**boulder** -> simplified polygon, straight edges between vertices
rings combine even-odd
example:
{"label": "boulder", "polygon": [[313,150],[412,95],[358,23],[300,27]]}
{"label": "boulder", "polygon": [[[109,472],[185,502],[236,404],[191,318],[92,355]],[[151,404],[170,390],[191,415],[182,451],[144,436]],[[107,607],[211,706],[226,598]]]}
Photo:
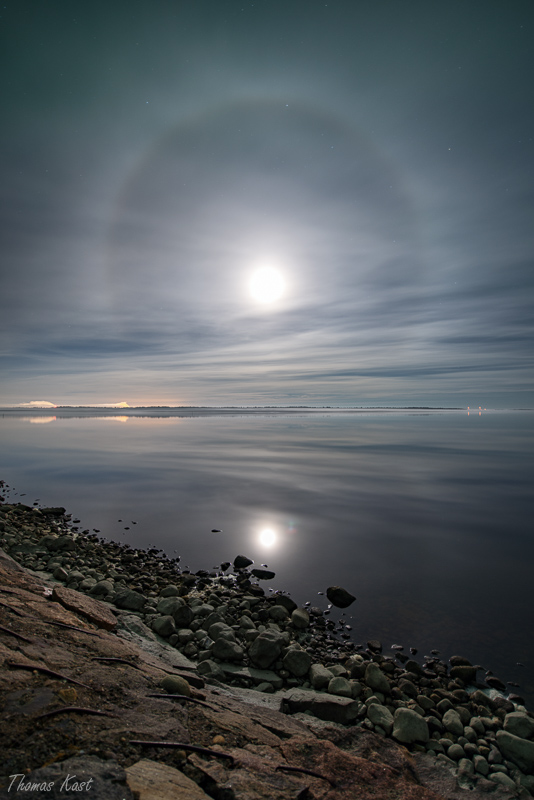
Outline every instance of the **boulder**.
{"label": "boulder", "polygon": [[266,669],[277,660],[281,652],[284,642],[282,635],[278,631],[270,630],[266,630],[257,636],[249,649],[249,655],[253,663],[258,667],[262,669]]}
{"label": "boulder", "polygon": [[243,659],[244,651],[242,647],[234,641],[229,640],[221,637],[215,641],[212,647],[212,653],[214,657],[219,659],[222,661],[239,661]]}
{"label": "boulder", "polygon": [[283,605],[277,605],[272,606],[269,610],[269,617],[277,622],[283,622],[289,619],[289,614],[287,610]]}
{"label": "boulder", "polygon": [[243,555],[239,555],[235,557],[233,564],[234,568],[239,569],[243,569],[254,563],[254,561]]}
{"label": "boulder", "polygon": [[445,712],[442,718],[442,722],[446,730],[456,736],[462,736],[464,732],[464,727],[457,711],[451,708]]}
{"label": "boulder", "polygon": [[336,676],[331,678],[328,684],[327,690],[329,694],[346,697],[352,697],[352,687],[350,682],[347,678],[340,676]]}
{"label": "boulder", "polygon": [[284,668],[297,677],[302,677],[307,674],[311,664],[311,656],[304,650],[295,648],[288,650],[283,659]]}
{"label": "boulder", "polygon": [[251,570],[251,574],[259,580],[271,580],[275,578],[275,573],[269,570],[255,568]]}
{"label": "boulder", "polygon": [[320,664],[312,664],[310,668],[310,680],[314,689],[321,689],[326,687],[333,676],[331,671]]}
{"label": "boulder", "polygon": [[143,608],[146,602],[146,598],[141,594],[133,590],[127,589],[120,589],[114,596],[113,601],[116,607],[123,609],[138,611]]}
{"label": "boulder", "polygon": [[291,713],[304,712],[308,711],[314,716],[323,720],[347,725],[353,723],[357,717],[360,705],[357,701],[327,694],[319,693],[309,690],[293,690],[284,696],[284,707]]}
{"label": "boulder", "polygon": [[326,593],[328,599],[333,605],[339,608],[346,608],[352,604],[356,599],[356,598],[343,588],[338,586],[332,586],[327,588]]}
{"label": "boulder", "polygon": [[395,710],[392,736],[398,741],[404,744],[410,744],[415,742],[426,743],[429,739],[429,732],[427,723],[418,713],[411,709],[401,707]]}
{"label": "boulder", "polygon": [[516,764],[520,770],[528,774],[534,773],[534,742],[517,736],[503,730],[499,730],[496,734],[497,744],[500,750],[505,757]]}
{"label": "boulder", "polygon": [[525,713],[521,712],[513,712],[506,715],[503,726],[505,731],[509,733],[524,739],[531,739],[534,735],[534,720]]}
{"label": "boulder", "polygon": [[370,688],[383,694],[390,694],[391,688],[388,680],[376,662],[371,662],[366,666],[364,681]]}
{"label": "boulder", "polygon": [[387,707],[380,704],[372,703],[367,710],[367,717],[373,724],[379,726],[389,735],[393,729],[394,719],[390,711]]}
{"label": "boulder", "polygon": [[168,637],[175,633],[176,629],[173,617],[170,614],[165,616],[160,616],[153,620],[152,624],[152,628],[154,632],[163,637]]}

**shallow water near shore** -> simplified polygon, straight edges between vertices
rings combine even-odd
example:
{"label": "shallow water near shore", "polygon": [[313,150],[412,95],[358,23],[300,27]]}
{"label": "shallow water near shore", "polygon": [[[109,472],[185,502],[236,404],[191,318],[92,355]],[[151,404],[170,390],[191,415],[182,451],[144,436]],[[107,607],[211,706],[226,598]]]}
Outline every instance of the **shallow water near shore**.
{"label": "shallow water near shore", "polygon": [[418,648],[420,657],[436,647],[444,658],[458,653],[520,687],[510,687],[534,706],[534,604],[532,600],[534,561],[534,414],[530,412],[482,412],[448,411],[344,412],[324,411],[187,413],[143,412],[74,414],[58,410],[51,414],[6,413],[0,417],[0,475],[12,488],[5,500],[63,506],[80,520],[79,529],[98,529],[103,537],[141,547],[155,546],[193,570],[210,568],[243,553],[277,573],[263,588],[288,590],[299,604],[307,601],[326,609],[325,588],[338,583],[358,597],[345,614],[356,642],[380,638],[386,652],[393,643]]}

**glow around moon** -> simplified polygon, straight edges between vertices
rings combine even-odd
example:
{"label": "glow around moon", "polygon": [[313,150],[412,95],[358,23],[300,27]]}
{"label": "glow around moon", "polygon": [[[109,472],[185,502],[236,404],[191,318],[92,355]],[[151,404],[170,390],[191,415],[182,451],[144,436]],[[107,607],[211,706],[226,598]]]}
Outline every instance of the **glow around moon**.
{"label": "glow around moon", "polygon": [[249,290],[252,297],[258,302],[262,304],[269,304],[278,300],[283,296],[286,287],[286,283],[283,276],[278,270],[271,267],[262,267],[254,272],[249,282]]}
{"label": "glow around moon", "polygon": [[277,540],[277,536],[274,530],[270,529],[264,529],[259,533],[259,538],[260,544],[266,547],[271,547],[275,544]]}

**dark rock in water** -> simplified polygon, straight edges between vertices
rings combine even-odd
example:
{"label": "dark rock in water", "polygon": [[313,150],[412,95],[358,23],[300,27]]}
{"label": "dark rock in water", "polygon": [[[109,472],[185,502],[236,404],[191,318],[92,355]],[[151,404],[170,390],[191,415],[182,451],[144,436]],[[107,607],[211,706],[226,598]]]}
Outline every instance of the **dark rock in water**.
{"label": "dark rock in water", "polygon": [[298,607],[296,602],[292,598],[287,595],[281,594],[277,592],[273,596],[276,601],[276,604],[284,607],[290,614]]}
{"label": "dark rock in water", "polygon": [[501,680],[494,676],[490,676],[485,679],[486,684],[492,688],[501,691],[506,691],[506,686]]}
{"label": "dark rock in water", "polygon": [[477,667],[469,665],[461,664],[463,665],[456,665],[451,667],[450,673],[450,677],[453,679],[459,678],[461,680],[465,683],[471,683],[477,680],[476,679]]}
{"label": "dark rock in water", "polygon": [[212,529],[211,532],[214,533],[219,533],[223,531],[220,529]]}
{"label": "dark rock in water", "polygon": [[259,569],[252,569],[251,574],[259,580],[270,580],[275,577],[275,573],[269,570]]}
{"label": "dark rock in water", "polygon": [[222,564],[221,562],[220,569],[223,571],[225,571],[230,567],[231,563],[229,562],[223,562]]}
{"label": "dark rock in water", "polygon": [[367,647],[372,651],[375,653],[381,653],[382,651],[382,645],[380,641],[378,640],[371,640],[367,642]]}
{"label": "dark rock in water", "polygon": [[355,596],[351,595],[348,591],[341,587],[337,586],[327,587],[326,595],[329,601],[338,608],[346,608],[352,604],[356,600]]}
{"label": "dark rock in water", "polygon": [[254,563],[252,560],[243,555],[238,555],[234,560],[233,564],[235,569],[243,569]]}
{"label": "dark rock in water", "polygon": [[451,656],[449,660],[452,667],[461,666],[472,666],[471,662],[463,657],[459,656]]}
{"label": "dark rock in water", "polygon": [[46,515],[53,516],[61,516],[66,513],[66,509],[63,507],[46,507],[40,509],[41,513]]}

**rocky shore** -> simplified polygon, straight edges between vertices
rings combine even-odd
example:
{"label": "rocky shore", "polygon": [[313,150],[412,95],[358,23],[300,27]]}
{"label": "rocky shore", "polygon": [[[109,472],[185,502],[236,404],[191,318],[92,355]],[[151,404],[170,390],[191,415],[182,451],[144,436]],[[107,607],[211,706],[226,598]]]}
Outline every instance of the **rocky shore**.
{"label": "rocky shore", "polygon": [[[38,784],[53,783],[52,790],[30,796],[53,797],[66,766],[104,781],[105,791],[85,797],[114,797],[108,786],[120,787],[117,797],[211,797],[217,800],[272,798],[459,797],[468,788],[472,797],[534,797],[534,714],[494,676],[479,676],[480,668],[455,655],[446,663],[433,653],[420,659],[396,645],[386,654],[379,640],[355,645],[342,616],[336,623],[320,608],[298,607],[287,593],[265,594],[259,582],[265,577],[242,555],[214,570],[192,574],[154,549],[146,551],[99,539],[96,534],[80,530],[65,509],[0,504],[0,546],[10,558],[3,558],[0,590],[0,653],[2,662],[4,774],[1,790],[7,798],[18,791],[9,776],[20,775],[22,792],[28,774]],[[148,795],[142,786],[168,785],[172,788]],[[99,708],[79,698],[98,691]],[[176,787],[182,777],[191,782],[181,795]],[[33,723],[44,716],[48,727],[39,732]],[[70,684],[56,664],[61,664],[72,679]],[[351,601],[337,594],[337,606]]]}

